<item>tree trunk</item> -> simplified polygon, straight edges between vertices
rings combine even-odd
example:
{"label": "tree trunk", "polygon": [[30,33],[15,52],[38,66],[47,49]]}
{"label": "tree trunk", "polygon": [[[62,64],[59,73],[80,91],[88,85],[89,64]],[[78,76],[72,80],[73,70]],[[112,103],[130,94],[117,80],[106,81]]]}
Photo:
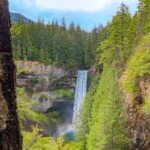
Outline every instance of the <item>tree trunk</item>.
{"label": "tree trunk", "polygon": [[15,89],[16,75],[15,77],[16,69],[13,60],[12,49],[10,31],[10,22],[8,6],[8,1],[6,0],[0,0],[0,150],[21,150],[22,148],[22,137],[20,132],[20,128],[17,114],[16,93]]}

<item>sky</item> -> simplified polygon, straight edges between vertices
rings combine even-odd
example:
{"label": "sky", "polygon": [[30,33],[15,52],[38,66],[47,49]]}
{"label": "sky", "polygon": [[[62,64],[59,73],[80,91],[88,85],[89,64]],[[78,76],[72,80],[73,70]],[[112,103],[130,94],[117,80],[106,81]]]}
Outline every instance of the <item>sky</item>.
{"label": "sky", "polygon": [[131,13],[132,15],[136,11],[138,2],[138,0],[9,0],[9,7],[11,12],[20,13],[30,19],[34,21],[37,21],[40,17],[40,19],[44,19],[45,24],[46,23],[53,20],[57,21],[61,24],[61,19],[64,17],[68,26],[73,20],[77,26],[78,23],[84,30],[90,31],[93,27],[97,27],[101,24],[105,25],[109,21],[110,21],[117,11],[121,3],[123,2],[128,6]]}

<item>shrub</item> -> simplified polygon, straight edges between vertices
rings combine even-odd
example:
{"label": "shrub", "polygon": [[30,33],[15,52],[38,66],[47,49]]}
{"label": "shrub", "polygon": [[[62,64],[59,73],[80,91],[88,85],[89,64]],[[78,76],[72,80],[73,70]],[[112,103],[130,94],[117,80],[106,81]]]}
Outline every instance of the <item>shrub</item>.
{"label": "shrub", "polygon": [[42,84],[46,83],[46,79],[44,78],[33,78],[35,77],[28,79],[28,82],[34,85],[37,84]]}
{"label": "shrub", "polygon": [[31,150],[50,150],[48,149],[53,150],[83,150],[82,145],[82,143],[80,142],[71,142],[65,141],[67,140],[62,137],[57,138],[47,137],[43,137],[40,133],[41,130],[40,129],[36,127],[32,127],[32,131],[30,132],[23,131],[23,149],[26,150],[30,149]]}
{"label": "shrub", "polygon": [[16,75],[18,76],[24,74],[32,74],[33,73],[32,70],[25,68],[18,68],[17,71]]}
{"label": "shrub", "polygon": [[32,106],[37,105],[39,105],[36,102],[28,98],[28,96],[27,96],[24,88],[17,88],[17,98],[18,110],[19,116],[21,120],[22,121],[31,120],[37,123],[43,123],[47,125],[52,123],[56,124],[60,122],[60,115],[59,113],[55,111],[44,114],[44,113],[37,112],[32,109]]}
{"label": "shrub", "polygon": [[47,123],[47,119],[46,115],[45,115],[41,113],[39,113],[31,109],[32,106],[37,104],[36,103],[36,102],[28,98],[28,97],[25,92],[25,89],[23,88],[17,88],[17,98],[18,110],[19,116],[22,122],[22,120],[32,120],[39,123],[39,122],[43,122]]}
{"label": "shrub", "polygon": [[144,102],[144,103],[141,108],[144,113],[146,114],[150,114],[150,98],[146,98]]}
{"label": "shrub", "polygon": [[123,84],[124,89],[128,92],[135,94],[137,92],[138,88],[137,84],[138,82],[136,81],[138,81],[137,79],[150,74],[150,33],[148,36],[144,37],[141,43],[138,48],[138,49],[134,54],[129,61],[127,65],[127,76]]}
{"label": "shrub", "polygon": [[54,92],[57,92],[55,93],[59,95],[64,99],[73,100],[74,98],[74,93],[70,91],[72,90],[65,89],[59,89]]}

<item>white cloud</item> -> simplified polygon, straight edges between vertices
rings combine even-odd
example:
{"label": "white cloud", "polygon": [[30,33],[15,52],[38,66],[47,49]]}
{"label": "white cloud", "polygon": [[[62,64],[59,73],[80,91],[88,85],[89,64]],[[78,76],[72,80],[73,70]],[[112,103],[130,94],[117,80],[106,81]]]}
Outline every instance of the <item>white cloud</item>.
{"label": "white cloud", "polygon": [[91,11],[100,10],[104,10],[107,6],[120,1],[122,0],[35,0],[36,5],[42,9],[51,9],[66,10],[70,10],[75,11],[79,10],[84,11]]}
{"label": "white cloud", "polygon": [[126,2],[124,3],[133,5],[131,4],[137,3],[138,0],[9,0],[18,4],[22,4],[24,6],[35,8],[46,10],[54,9],[57,10],[67,10],[78,11],[78,10],[91,12],[92,11],[97,11],[97,10],[101,11],[111,9],[116,6],[117,6],[122,2]]}

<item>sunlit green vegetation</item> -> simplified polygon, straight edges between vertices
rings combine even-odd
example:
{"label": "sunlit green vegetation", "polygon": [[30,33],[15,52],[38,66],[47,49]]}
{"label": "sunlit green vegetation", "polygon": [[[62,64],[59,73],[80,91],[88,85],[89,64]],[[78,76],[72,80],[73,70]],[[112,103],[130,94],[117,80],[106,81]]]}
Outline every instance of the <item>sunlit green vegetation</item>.
{"label": "sunlit green vegetation", "polygon": [[[67,30],[64,19],[62,21],[61,27],[54,22],[45,26],[43,22],[33,23],[27,25],[21,22],[13,26],[12,30],[13,36],[14,55],[16,59],[38,60],[46,64],[53,64],[59,67],[66,67],[67,69],[88,68],[93,65],[95,66],[97,76],[94,74],[90,83],[90,86],[83,105],[80,111],[79,118],[80,122],[76,122],[77,130],[75,140],[71,142],[62,137],[58,138],[44,137],[40,134],[40,129],[37,127],[33,127],[31,132],[23,131],[24,139],[24,149],[39,150],[46,150],[50,149],[55,150],[103,150],[107,149],[116,150],[121,150],[130,149],[133,143],[130,137],[131,132],[126,124],[126,117],[124,113],[125,109],[123,102],[123,90],[134,95],[139,93],[138,80],[150,75],[150,19],[149,15],[150,9],[150,5],[149,0],[139,0],[139,5],[134,17],[130,14],[128,7],[122,4],[116,14],[106,26],[93,30],[90,34],[83,31],[79,26],[75,27],[73,22]],[[59,114],[56,112],[45,115],[32,110],[31,106],[35,105],[33,101],[28,99],[23,89],[18,89],[18,103],[20,120],[31,119],[37,122],[46,122],[50,120],[56,123],[59,121]],[[150,97],[143,97],[143,104],[139,104],[139,109],[140,113],[150,115]],[[55,92],[65,99],[73,100],[74,95],[70,90],[60,89]],[[126,78],[122,81],[122,85],[120,87],[119,79],[123,73],[126,73]],[[30,79],[35,84],[39,83],[38,79]],[[40,99],[47,99],[44,96]],[[18,44],[18,38],[21,44]],[[24,44],[24,47],[19,47]]]}
{"label": "sunlit green vegetation", "polygon": [[[101,72],[100,77],[93,88],[92,86],[90,87],[82,108],[81,108],[79,117],[81,122],[77,125],[78,129],[76,134],[76,140],[82,141],[84,149],[91,150],[97,150],[110,149],[117,150],[130,149],[130,131],[126,128],[125,123],[126,119],[124,115],[125,108],[122,103],[123,97],[121,88],[123,87],[126,92],[133,93],[138,92],[139,87],[138,83],[138,79],[143,78],[150,75],[150,42],[148,26],[150,25],[150,21],[147,14],[150,7],[148,1],[140,1],[140,6],[133,19],[127,8],[123,3],[119,10],[107,27],[108,34],[106,38],[100,44],[98,49],[99,55],[99,65]],[[143,100],[143,104],[140,105],[141,109],[140,111],[144,113],[149,114],[150,107],[149,102],[149,98],[145,97]],[[119,82],[120,77],[125,71],[126,79],[122,81],[124,86],[120,87]],[[140,16],[143,15],[143,22],[140,22]]]}
{"label": "sunlit green vegetation", "polygon": [[11,30],[12,36],[12,43],[14,52],[14,56],[15,60],[25,60],[38,61],[43,63],[47,65],[49,64],[54,65],[58,67],[64,67],[68,69],[87,68],[88,68],[93,64],[96,57],[96,48],[98,48],[94,45],[97,45],[99,40],[98,35],[101,34],[102,30],[105,27],[101,26],[98,28],[94,28],[91,33],[89,33],[83,30],[79,25],[77,26],[72,22],[69,27],[69,30],[66,26],[66,23],[64,17],[60,26],[57,22],[53,21],[45,26],[44,22],[40,20],[39,19],[37,23],[33,22],[26,24],[25,23],[21,21],[13,25],[12,26]]}
{"label": "sunlit green vegetation", "polygon": [[67,89],[59,89],[55,91],[58,95],[62,97],[63,99],[72,100],[74,99],[74,94],[71,90]]}
{"label": "sunlit green vegetation", "polygon": [[33,77],[29,79],[28,78],[28,82],[34,85],[37,84],[42,84],[46,83],[46,79],[44,78],[37,78]]}
{"label": "sunlit green vegetation", "polygon": [[138,85],[138,80],[139,78],[150,74],[150,48],[149,44],[150,38],[150,34],[148,35],[142,39],[142,40],[139,47],[137,49],[134,54],[131,58],[127,64],[127,70],[126,68],[127,77],[124,83],[123,82],[123,86],[126,90],[127,91],[134,94],[136,91],[137,93],[138,88],[137,83]]}
{"label": "sunlit green vegetation", "polygon": [[59,113],[54,111],[52,112],[46,113],[46,114],[38,112],[32,109],[34,106],[39,105],[38,103],[30,99],[29,98],[26,93],[24,88],[17,88],[17,94],[18,110],[19,116],[22,121],[24,121],[29,120],[34,121],[38,123],[50,124],[53,123],[59,123],[60,119]]}
{"label": "sunlit green vegetation", "polygon": [[28,119],[31,120],[38,122],[47,122],[48,120],[46,116],[44,114],[40,113],[37,112],[31,109],[34,105],[36,105],[38,104],[34,101],[28,98],[27,94],[26,96],[25,89],[23,88],[17,88],[17,97],[18,111],[20,119],[25,121],[26,120]]}
{"label": "sunlit green vegetation", "polygon": [[32,71],[26,68],[18,68],[17,71],[16,75],[19,76],[19,75],[28,74],[32,74]]}
{"label": "sunlit green vegetation", "polygon": [[150,96],[149,98],[145,98],[144,104],[142,106],[142,108],[141,108],[144,113],[149,114],[150,114]]}
{"label": "sunlit green vegetation", "polygon": [[65,140],[66,139],[62,137],[58,138],[46,137],[42,137],[42,135],[40,133],[40,129],[36,128],[38,127],[33,127],[31,132],[28,132],[24,131],[23,133],[24,137],[23,144],[23,149],[26,150],[50,150],[48,149],[57,150],[83,150],[82,145],[82,143],[80,142],[69,142]]}

